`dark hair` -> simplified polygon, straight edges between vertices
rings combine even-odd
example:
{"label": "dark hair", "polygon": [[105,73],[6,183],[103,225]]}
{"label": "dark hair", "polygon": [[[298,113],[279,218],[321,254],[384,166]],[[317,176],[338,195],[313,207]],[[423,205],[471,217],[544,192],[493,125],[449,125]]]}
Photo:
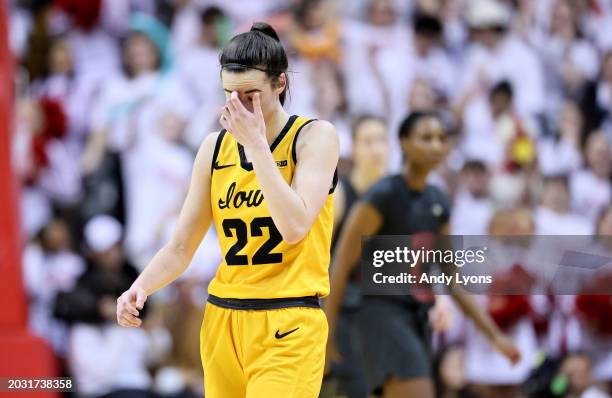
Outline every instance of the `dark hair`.
{"label": "dark hair", "polygon": [[434,111],[414,111],[409,114],[402,122],[399,128],[398,134],[400,139],[406,138],[410,136],[418,122],[422,119],[431,117],[436,119],[441,120],[439,115]]}
{"label": "dark hair", "polygon": [[366,122],[371,120],[380,122],[386,126],[388,126],[387,121],[382,117],[370,114],[362,114],[357,116],[352,120],[351,125],[351,133],[353,140],[356,138],[356,133],[359,129],[362,124]]}
{"label": "dark hair", "polygon": [[487,172],[488,169],[486,164],[481,160],[475,159],[466,160],[463,166],[461,171],[465,172],[469,171],[472,172],[478,172],[482,173]]}
{"label": "dark hair", "polygon": [[250,31],[239,34],[233,37],[223,49],[220,56],[220,61],[221,69],[232,72],[244,72],[250,69],[255,69],[265,72],[272,80],[277,85],[280,74],[285,72],[286,84],[286,88],[280,95],[280,101],[283,105],[285,100],[285,95],[288,90],[288,77],[286,73],[288,66],[288,61],[286,53],[275,30],[269,24],[261,22],[256,22],[252,26]]}
{"label": "dark hair", "polygon": [[544,175],[542,178],[542,184],[555,183],[559,183],[563,184],[566,188],[569,188],[569,176],[566,174],[551,174],[549,175]]}
{"label": "dark hair", "polygon": [[313,8],[318,6],[321,2],[321,0],[301,0],[297,1],[292,10],[296,23],[300,25],[304,28],[308,28],[307,24],[307,20],[308,14]]}
{"label": "dark hair", "polygon": [[492,88],[490,92],[490,96],[492,97],[495,95],[504,95],[511,99],[513,98],[513,90],[514,92],[512,85],[509,81],[505,80],[502,80],[502,81],[498,83]]}
{"label": "dark hair", "polygon": [[413,20],[414,31],[418,34],[426,36],[440,37],[442,33],[442,25],[440,21],[437,17],[428,15],[426,14],[418,13],[414,15]]}
{"label": "dark hair", "polygon": [[219,8],[215,6],[211,6],[204,9],[200,14],[200,23],[203,25],[209,26],[215,23],[218,18],[224,17],[223,11]]}

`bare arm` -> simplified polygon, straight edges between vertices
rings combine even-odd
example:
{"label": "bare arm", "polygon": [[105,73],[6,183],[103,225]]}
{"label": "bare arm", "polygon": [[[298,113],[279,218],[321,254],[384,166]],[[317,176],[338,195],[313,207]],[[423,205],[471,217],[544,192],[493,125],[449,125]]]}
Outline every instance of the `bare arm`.
{"label": "bare arm", "polygon": [[101,162],[102,162],[107,143],[106,131],[101,130],[97,130],[91,132],[87,140],[81,161],[81,169],[83,175],[89,175],[99,167]]}
{"label": "bare arm", "polygon": [[130,289],[123,294],[118,300],[117,315],[119,323],[123,326],[140,326],[140,319],[136,318],[138,314],[138,309],[142,309],[147,296],[167,285],[183,273],[189,264],[203,237],[210,226],[212,218],[210,199],[210,189],[212,156],[216,140],[218,134],[212,133],[204,140],[196,157],[193,169],[190,187],[171,238],[157,253],[135,281]]}
{"label": "bare arm", "polygon": [[265,136],[265,126],[259,103],[259,93],[253,96],[254,112],[250,112],[243,107],[233,92],[229,102],[231,113],[226,112],[220,121],[245,148],[261,187],[274,223],[286,242],[295,243],[303,239],[319,214],[327,198],[339,157],[339,143],[334,126],[327,121],[315,121],[304,127],[297,139],[296,148],[297,164],[291,187],[286,183],[276,165]]}
{"label": "bare arm", "polygon": [[346,196],[344,190],[343,184],[339,183],[338,184],[334,192],[334,206],[333,210],[334,220],[334,233],[335,235],[338,231],[335,229],[340,222],[345,212],[346,200]]}
{"label": "bare arm", "polygon": [[[504,355],[513,363],[519,362],[521,355],[519,351],[501,331],[487,312],[483,310],[470,293],[466,292],[457,284],[453,282],[450,292],[453,299],[460,308],[462,312],[472,320],[476,326],[499,351]],[[447,235],[450,230],[450,226],[447,222],[441,230],[442,234]],[[444,266],[447,272],[452,271],[454,264],[448,264]]]}
{"label": "bare arm", "polygon": [[490,316],[475,300],[470,294],[463,291],[456,284],[451,289],[451,295],[460,308],[462,312],[470,318],[481,332],[485,335],[491,344],[512,363],[515,364],[519,362],[521,358],[521,353],[516,346],[498,327]]}
{"label": "bare arm", "polygon": [[360,202],[356,204],[347,217],[343,230],[338,239],[337,245],[333,257],[330,294],[325,300],[323,307],[328,319],[329,331],[328,345],[335,343],[335,330],[338,316],[342,303],[347,282],[352,269],[356,266],[361,255],[361,237],[375,234],[381,227],[383,220],[381,215],[374,207],[369,204]]}

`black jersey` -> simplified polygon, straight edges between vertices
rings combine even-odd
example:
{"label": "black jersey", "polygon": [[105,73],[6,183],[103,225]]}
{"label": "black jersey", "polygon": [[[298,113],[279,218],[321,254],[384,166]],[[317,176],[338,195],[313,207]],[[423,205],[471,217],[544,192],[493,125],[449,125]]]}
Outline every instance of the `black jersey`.
{"label": "black jersey", "polygon": [[[450,203],[446,195],[435,186],[427,185],[423,191],[417,191],[410,188],[402,175],[393,175],[384,178],[373,186],[369,191],[364,194],[361,200],[373,206],[382,216],[382,224],[376,235],[415,235],[423,233],[439,234],[443,226],[450,220]],[[380,296],[385,298],[396,299],[413,303],[418,300],[410,296]]]}
{"label": "black jersey", "polygon": [[348,178],[341,178],[339,181],[342,187],[345,199],[344,210],[339,222],[334,228],[334,231],[331,245],[332,253],[339,237],[342,232],[346,218],[354,204],[359,199],[359,195]]}
{"label": "black jersey", "polygon": [[[346,218],[350,212],[354,204],[358,201],[360,196],[348,178],[343,178],[338,181],[342,186],[345,197],[345,204],[344,211],[340,220],[334,228],[334,232],[332,240],[332,253],[345,224]],[[359,286],[360,276],[359,267],[355,267],[349,276],[349,279],[345,291],[342,310],[345,311],[351,311],[359,308],[361,301],[361,292]]]}

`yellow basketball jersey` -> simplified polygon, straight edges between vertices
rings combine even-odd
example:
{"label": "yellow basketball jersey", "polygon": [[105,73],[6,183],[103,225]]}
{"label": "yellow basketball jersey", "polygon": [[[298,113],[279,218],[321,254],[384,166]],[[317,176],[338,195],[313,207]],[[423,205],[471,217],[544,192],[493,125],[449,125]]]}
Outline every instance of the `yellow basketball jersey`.
{"label": "yellow basketball jersey", "polygon": [[[247,162],[243,147],[233,137],[230,132],[221,131],[214,150],[211,183],[211,202],[213,219],[218,236],[223,258],[215,277],[209,286],[209,293],[218,297],[248,299],[315,296],[323,297],[329,293],[329,276],[330,246],[333,223],[333,190],[336,184],[337,175],[321,212],[303,240],[295,244],[285,242],[274,224],[251,163]],[[296,166],[296,156],[295,143],[301,128],[314,120],[292,115],[270,148],[275,162],[287,184],[291,184]]]}

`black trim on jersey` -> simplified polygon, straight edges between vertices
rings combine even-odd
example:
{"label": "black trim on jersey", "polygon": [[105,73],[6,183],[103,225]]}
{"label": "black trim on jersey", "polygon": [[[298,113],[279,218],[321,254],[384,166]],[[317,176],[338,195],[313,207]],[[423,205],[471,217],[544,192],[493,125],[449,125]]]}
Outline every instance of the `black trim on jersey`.
{"label": "black trim on jersey", "polygon": [[[285,125],[281,131],[270,146],[270,151],[273,152],[275,148],[279,145],[282,140],[286,135],[294,123],[297,118],[297,115],[291,115]],[[246,157],[243,146],[239,143],[237,143],[237,146],[239,154],[241,165],[242,168],[247,171],[252,171],[253,167],[251,162],[247,162]]]}
{"label": "black trim on jersey", "polygon": [[209,294],[207,301],[212,304],[224,308],[242,310],[267,310],[297,307],[320,308],[319,299],[315,296],[284,298],[260,299],[248,299],[222,298]]}
{"label": "black trim on jersey", "polygon": [[[299,133],[300,133],[303,127],[312,122],[318,120],[316,119],[311,119],[307,121],[296,131],[292,145],[292,153],[293,163],[297,163],[296,145]],[[338,178],[337,167],[334,172],[333,181],[332,186],[329,191],[328,194],[332,194],[334,192],[338,182]]]}
{"label": "black trim on jersey", "polygon": [[214,165],[217,160],[218,155],[221,145],[224,136],[226,132],[226,129],[222,129],[219,134],[217,138],[213,154],[211,166],[211,176],[215,169]]}
{"label": "black trim on jersey", "polygon": [[252,171],[253,170],[253,166],[251,162],[247,162],[246,157],[244,150],[244,147],[240,144],[238,142],[237,147],[240,159],[241,166],[244,170],[248,171]]}
{"label": "black trim on jersey", "polygon": [[331,190],[327,193],[330,194],[334,193],[335,190],[338,183],[339,178],[338,177],[338,172],[337,167],[334,172],[333,180]]}
{"label": "black trim on jersey", "polygon": [[293,125],[298,116],[296,115],[291,115],[286,124],[274,141],[271,145],[270,149],[272,153],[276,147],[277,147]]}
{"label": "black trim on jersey", "polygon": [[298,162],[297,161],[296,149],[296,145],[299,134],[304,126],[305,126],[312,122],[318,120],[316,119],[311,119],[307,121],[301,126],[300,126],[298,130],[297,130],[292,143],[292,158],[294,163]]}

